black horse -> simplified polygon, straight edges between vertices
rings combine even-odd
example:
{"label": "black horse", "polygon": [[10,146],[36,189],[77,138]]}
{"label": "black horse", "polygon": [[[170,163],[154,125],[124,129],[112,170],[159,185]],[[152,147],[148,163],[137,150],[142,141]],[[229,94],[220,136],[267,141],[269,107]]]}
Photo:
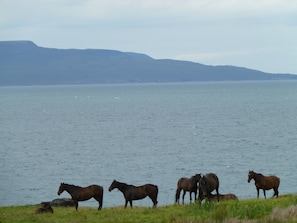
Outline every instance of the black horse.
{"label": "black horse", "polygon": [[278,197],[279,191],[278,193],[278,188],[280,183],[280,179],[278,177],[274,176],[263,176],[263,175],[259,173],[255,173],[254,171],[249,171],[248,176],[248,182],[250,182],[252,178],[253,180],[254,178],[256,188],[257,190],[257,198],[259,198],[259,190],[262,189],[263,189],[265,200],[266,198],[266,192],[264,191],[272,189],[274,190],[274,193],[273,198],[274,196]]}
{"label": "black horse", "polygon": [[76,211],[78,208],[78,201],[83,201],[91,199],[92,197],[96,200],[98,201],[99,205],[98,210],[100,210],[102,209],[103,201],[103,187],[98,185],[91,185],[87,187],[83,187],[61,183],[61,184],[58,191],[58,195],[59,195],[65,190],[71,195],[72,199],[75,203]]}
{"label": "black horse", "polygon": [[114,180],[110,186],[109,189],[109,191],[111,191],[116,188],[120,190],[123,194],[125,198],[125,208],[126,208],[129,201],[131,209],[132,207],[132,201],[142,199],[148,196],[149,196],[153,203],[153,207],[156,207],[158,202],[157,200],[158,192],[158,188],[156,185],[150,184],[146,184],[141,186],[137,186],[129,185],[125,183],[117,182],[119,181]]}
{"label": "black horse", "polygon": [[201,174],[197,174],[189,178],[181,178],[178,180],[176,194],[176,200],[175,198],[176,203],[179,203],[180,194],[181,190],[183,190],[182,203],[183,205],[184,203],[184,198],[187,191],[189,192],[190,196],[190,203],[192,200],[192,193],[194,193],[195,197],[195,201],[197,196],[198,183],[201,177]]}
{"label": "black horse", "polygon": [[218,203],[219,201],[219,180],[216,174],[212,173],[210,173],[201,177],[200,181],[199,182],[199,199],[201,202],[204,198],[208,198],[209,201],[211,197],[211,192],[214,190],[216,190]]}

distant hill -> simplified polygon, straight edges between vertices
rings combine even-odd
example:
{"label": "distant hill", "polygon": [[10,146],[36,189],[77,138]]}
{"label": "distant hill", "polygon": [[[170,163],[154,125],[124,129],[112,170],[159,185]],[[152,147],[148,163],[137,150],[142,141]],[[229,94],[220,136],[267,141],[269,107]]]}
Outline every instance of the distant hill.
{"label": "distant hill", "polygon": [[0,86],[13,85],[44,85],[67,84],[85,84],[114,83],[177,82],[204,81],[226,81],[249,80],[297,79],[297,75],[285,74],[271,74],[245,68],[230,66],[209,66],[193,62],[163,59],[154,59],[146,55],[137,53],[123,52],[112,50],[90,49],[83,50],[75,49],[57,49],[40,47],[30,41],[0,41]]}

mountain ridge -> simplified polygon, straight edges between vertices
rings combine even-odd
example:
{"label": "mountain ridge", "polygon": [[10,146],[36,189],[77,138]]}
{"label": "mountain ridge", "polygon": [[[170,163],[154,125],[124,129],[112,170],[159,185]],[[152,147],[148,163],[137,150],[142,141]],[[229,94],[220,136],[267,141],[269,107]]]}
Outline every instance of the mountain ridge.
{"label": "mountain ridge", "polygon": [[0,41],[0,86],[15,85],[45,85],[68,84],[89,84],[112,83],[137,83],[160,82],[180,82],[203,81],[231,81],[254,80],[276,80],[280,79],[297,80],[297,75],[291,74],[273,74],[246,68],[226,65],[227,66],[217,66],[205,65],[189,61],[184,61],[168,59],[155,59],[145,54],[104,49],[62,49],[41,47],[30,41]]}

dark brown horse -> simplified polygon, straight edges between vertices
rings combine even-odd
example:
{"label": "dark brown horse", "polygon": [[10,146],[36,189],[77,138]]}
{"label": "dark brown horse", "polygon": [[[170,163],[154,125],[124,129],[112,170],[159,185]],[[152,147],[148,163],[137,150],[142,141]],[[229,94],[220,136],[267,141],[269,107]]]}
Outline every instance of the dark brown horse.
{"label": "dark brown horse", "polygon": [[[233,200],[238,200],[238,197],[234,194],[219,194],[219,199],[220,201]],[[208,196],[209,201],[216,201],[217,199],[217,195],[213,194],[210,194],[209,198]]]}
{"label": "dark brown horse", "polygon": [[257,190],[257,198],[259,198],[259,190],[262,189],[263,189],[265,200],[266,198],[266,192],[264,191],[272,189],[274,190],[274,193],[273,198],[274,196],[278,197],[279,191],[278,193],[278,188],[280,183],[280,179],[278,177],[274,176],[263,176],[263,175],[259,173],[255,173],[254,171],[249,171],[248,176],[248,183],[250,183],[251,179],[254,179],[256,188]]}
{"label": "dark brown horse", "polygon": [[210,173],[201,177],[201,178],[199,182],[199,200],[201,201],[205,198],[206,198],[210,199],[211,195],[212,190],[216,190],[217,195],[217,199],[219,202],[219,180],[216,174],[212,173]]}
{"label": "dark brown horse", "polygon": [[41,205],[41,207],[36,210],[35,213],[36,214],[52,213],[54,213],[54,212],[51,206],[51,202],[42,202]]}
{"label": "dark brown horse", "polygon": [[103,201],[103,187],[98,185],[91,185],[86,187],[82,187],[73,185],[70,185],[65,183],[61,183],[61,184],[58,191],[58,195],[59,195],[65,190],[71,195],[72,199],[75,203],[76,211],[78,208],[78,201],[85,201],[91,199],[92,197],[96,200],[98,201],[99,205],[98,210],[100,210],[102,209]]}
{"label": "dark brown horse", "polygon": [[114,180],[110,186],[109,189],[109,191],[111,191],[116,188],[120,190],[123,194],[125,198],[125,208],[126,208],[129,201],[131,209],[132,207],[132,200],[137,200],[142,199],[148,196],[149,196],[153,203],[153,207],[156,207],[158,202],[157,200],[158,192],[158,188],[156,185],[150,184],[146,184],[141,186],[137,186],[129,185],[125,183],[117,182],[119,181]]}
{"label": "dark brown horse", "polygon": [[183,190],[182,203],[183,205],[184,203],[184,198],[187,191],[189,192],[190,196],[190,203],[192,200],[192,193],[194,193],[195,197],[195,201],[197,196],[198,183],[201,177],[201,174],[197,174],[189,178],[180,178],[177,183],[176,198],[176,203],[179,203],[180,194],[181,190]]}

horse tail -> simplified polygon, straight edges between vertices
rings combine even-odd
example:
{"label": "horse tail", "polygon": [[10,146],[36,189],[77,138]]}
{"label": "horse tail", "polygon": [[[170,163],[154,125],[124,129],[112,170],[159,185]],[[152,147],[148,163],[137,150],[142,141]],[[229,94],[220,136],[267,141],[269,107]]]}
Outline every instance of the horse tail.
{"label": "horse tail", "polygon": [[101,194],[102,192],[100,199],[100,203],[99,201],[100,205],[99,203],[99,209],[102,209],[103,205],[103,198],[104,190],[102,186],[101,188]]}
{"label": "horse tail", "polygon": [[158,186],[156,185],[152,185],[154,189],[150,195],[149,196],[153,202],[153,207],[156,207],[158,202],[157,198],[158,196]]}
{"label": "horse tail", "polygon": [[181,188],[179,187],[176,189],[175,202],[178,203],[180,196]]}
{"label": "horse tail", "polygon": [[277,189],[279,187],[280,183],[280,178],[276,176],[274,176],[275,186]]}

